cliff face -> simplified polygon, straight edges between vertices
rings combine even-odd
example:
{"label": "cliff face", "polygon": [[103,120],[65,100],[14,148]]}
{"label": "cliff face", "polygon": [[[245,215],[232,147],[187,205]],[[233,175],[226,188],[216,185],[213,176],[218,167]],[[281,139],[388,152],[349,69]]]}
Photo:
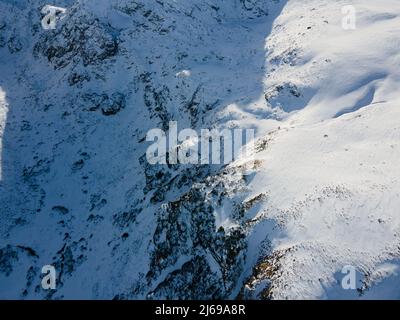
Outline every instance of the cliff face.
{"label": "cliff face", "polygon": [[[338,274],[344,265],[355,265],[363,282],[350,298],[357,297],[381,279],[390,277],[397,266],[399,221],[395,212],[399,201],[398,190],[396,102],[399,71],[393,67],[398,60],[396,31],[400,10],[394,1],[386,0],[386,7],[356,2],[360,23],[355,31],[341,28],[342,2],[258,0],[156,1],[60,1],[55,5],[68,9],[57,21],[55,29],[43,29],[41,9],[48,3],[37,1],[1,1],[0,7],[0,103],[1,171],[0,194],[0,296],[5,298],[184,299],[269,298],[328,298],[346,294],[338,288]],[[242,159],[227,165],[150,165],[146,158],[146,133],[153,128],[168,130],[171,121],[177,121],[179,128],[204,129],[255,128],[257,137],[252,154],[256,160]],[[57,272],[57,290],[46,291],[41,288],[41,267],[52,264]],[[371,46],[370,33],[382,40],[379,46]]]}

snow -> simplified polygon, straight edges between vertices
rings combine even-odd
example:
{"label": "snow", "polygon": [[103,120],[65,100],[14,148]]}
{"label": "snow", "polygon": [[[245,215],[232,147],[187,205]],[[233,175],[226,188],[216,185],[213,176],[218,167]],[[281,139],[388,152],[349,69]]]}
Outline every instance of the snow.
{"label": "snow", "polygon": [[[180,295],[182,278],[163,291],[159,287],[181,272],[189,280],[182,267],[198,256],[204,257],[214,282],[201,278],[201,286],[221,284],[222,298],[236,298],[251,277],[255,267],[267,257],[277,257],[277,272],[255,281],[254,298],[271,285],[271,299],[398,299],[400,230],[400,167],[400,108],[400,37],[400,4],[398,0],[352,0],[358,19],[355,31],[342,28],[342,8],[349,2],[321,0],[253,1],[209,0],[204,2],[167,0],[160,2],[136,1],[61,1],[53,4],[68,9],[54,31],[40,30],[40,6],[8,0],[0,4],[0,52],[0,203],[1,207],[0,234],[2,255],[17,253],[20,260],[0,265],[0,298],[81,298],[108,299],[118,296],[133,299]],[[254,147],[252,155],[224,167],[210,167],[205,177],[184,167],[162,169],[144,166],[140,158],[146,151],[144,139],[148,130],[161,127],[170,120],[177,120],[180,129],[225,128],[255,129],[259,146]],[[227,237],[239,230],[245,232],[247,246],[239,250],[237,265],[225,270],[215,244],[193,246],[204,237],[213,237],[222,227]],[[68,59],[62,52],[48,58],[37,45],[61,47],[69,40],[60,28],[81,25],[87,28],[87,37]],[[63,266],[62,283],[52,297],[35,287],[40,281],[40,267],[52,263]],[[93,101],[103,99],[109,103],[114,93],[124,94],[125,104],[115,115],[105,116]],[[341,288],[342,268],[348,264],[357,268],[357,290],[346,291]],[[204,213],[187,194],[200,185],[204,194],[204,205],[212,203],[212,211]],[[102,60],[101,51],[115,39],[119,49]],[[162,204],[178,204],[181,211],[162,211]],[[220,280],[228,274],[235,280],[231,287]],[[246,207],[243,219],[235,214],[240,205]],[[38,256],[30,255],[20,246],[33,248]],[[197,225],[194,218],[201,213],[205,220]],[[206,289],[194,297],[202,300],[207,293]],[[60,67],[56,59],[67,59],[67,64]],[[65,216],[53,208],[66,207]],[[154,201],[154,194],[161,194],[162,200]],[[241,7],[244,3],[255,8],[246,10]],[[10,265],[13,269],[9,275],[4,272]],[[75,84],[73,75],[83,77]],[[202,229],[210,220],[211,228]]]}
{"label": "snow", "polygon": [[[6,121],[7,109],[6,99],[6,95],[2,88],[0,86],[0,150],[2,147],[2,138]],[[0,169],[0,180],[2,179],[2,175],[1,166]],[[1,156],[1,152],[0,155],[0,161],[2,161]]]}
{"label": "snow", "polygon": [[[323,289],[334,284],[333,275],[346,265],[351,264],[367,273],[377,270],[379,264],[398,254],[400,222],[398,212],[400,187],[399,182],[400,170],[398,165],[399,151],[399,96],[394,88],[399,86],[400,70],[394,67],[399,58],[398,49],[399,16],[400,8],[396,1],[375,5],[365,2],[352,1],[360,14],[357,30],[343,31],[339,22],[341,18],[338,3],[320,3],[313,16],[323,12],[328,23],[313,20],[311,34],[303,37],[299,49],[309,65],[325,59],[331,62],[316,69],[317,78],[310,73],[305,74],[303,65],[277,67],[267,83],[290,80],[295,83],[304,85],[303,76],[307,77],[308,86],[314,93],[312,98],[301,110],[289,115],[265,151],[255,157],[263,162],[262,167],[252,180],[251,187],[255,195],[264,192],[269,195],[267,203],[259,213],[259,218],[283,222],[281,233],[277,238],[272,238],[274,252],[294,248],[281,263],[282,278],[278,278],[274,298],[305,299],[330,298]],[[291,0],[276,23],[285,26],[284,35],[299,36],[294,30],[305,30],[309,23],[298,23],[298,2]],[[271,35],[268,46],[273,46],[273,52],[287,50],[291,43],[285,36],[285,43],[276,45],[279,32]]]}

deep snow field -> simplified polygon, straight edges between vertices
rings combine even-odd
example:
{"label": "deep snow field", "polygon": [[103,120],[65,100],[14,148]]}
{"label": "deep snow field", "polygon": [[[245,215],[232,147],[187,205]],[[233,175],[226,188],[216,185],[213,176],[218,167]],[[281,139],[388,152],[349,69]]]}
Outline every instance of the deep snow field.
{"label": "deep snow field", "polygon": [[[400,299],[400,2],[396,0],[204,0],[165,0],[55,1],[54,5],[68,9],[53,31],[42,29],[40,8],[49,3],[39,0],[24,1],[0,0],[0,299],[239,299]],[[251,159],[239,159],[226,166],[152,166],[145,162],[146,132],[153,128],[166,129],[173,119],[183,128],[254,128],[257,136]],[[54,264],[58,277],[57,289],[50,292],[40,288],[41,267]],[[343,267],[352,265],[357,272],[356,290],[342,289]],[[356,28],[347,30],[342,25],[344,5],[355,7]]]}

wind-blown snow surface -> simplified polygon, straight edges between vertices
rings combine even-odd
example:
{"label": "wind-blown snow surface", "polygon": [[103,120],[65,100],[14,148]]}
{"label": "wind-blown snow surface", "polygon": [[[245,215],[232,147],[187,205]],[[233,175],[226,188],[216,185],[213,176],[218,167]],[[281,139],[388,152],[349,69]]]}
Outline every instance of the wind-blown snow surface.
{"label": "wind-blown snow surface", "polygon": [[[276,0],[138,1],[57,1],[54,5],[68,9],[55,30],[42,30],[40,11],[46,1],[4,1],[0,1],[0,121],[1,153],[0,298],[206,299],[221,298],[274,299],[399,298],[398,284],[400,220],[399,150],[400,4],[397,0],[367,1]],[[177,120],[180,128],[256,128],[255,163],[243,159],[226,166],[151,166],[145,160],[147,130],[154,128],[168,129],[169,120]],[[352,265],[358,270],[358,290],[345,291],[340,286],[343,266]],[[46,291],[41,288],[41,267],[50,264],[57,269],[57,290]],[[357,9],[357,30],[342,29],[342,6],[351,4]]]}

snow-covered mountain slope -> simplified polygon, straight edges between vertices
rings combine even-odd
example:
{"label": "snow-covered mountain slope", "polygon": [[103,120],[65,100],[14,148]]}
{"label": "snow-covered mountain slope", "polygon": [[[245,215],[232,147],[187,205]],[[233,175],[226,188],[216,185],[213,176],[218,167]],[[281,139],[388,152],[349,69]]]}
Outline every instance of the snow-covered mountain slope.
{"label": "snow-covered mountain slope", "polygon": [[[41,28],[41,10],[48,2],[1,0],[0,5],[0,134],[1,140],[0,223],[0,297],[32,299],[92,298],[97,299],[204,299],[398,298],[399,236],[399,134],[399,54],[400,2],[393,0],[351,2],[356,10],[356,30],[345,30],[342,25],[344,1],[298,0],[231,0],[183,1],[163,0],[57,1],[54,5],[68,9],[53,31]],[[167,129],[171,120],[177,121],[180,128],[255,128],[257,137],[252,158],[242,159],[225,166],[207,165],[150,165],[146,159],[146,133],[153,128]],[[341,289],[342,269],[349,264],[358,270],[358,291]],[[52,264],[57,272],[57,290],[47,291],[41,288],[41,267]]]}

